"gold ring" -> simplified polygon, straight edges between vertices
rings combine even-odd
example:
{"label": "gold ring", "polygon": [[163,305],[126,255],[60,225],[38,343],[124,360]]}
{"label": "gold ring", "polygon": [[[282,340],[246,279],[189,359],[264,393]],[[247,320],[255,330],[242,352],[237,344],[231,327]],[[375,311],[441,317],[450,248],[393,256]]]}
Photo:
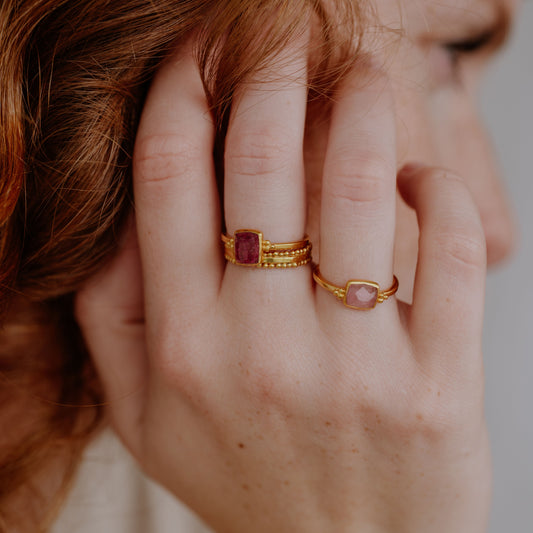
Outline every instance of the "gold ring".
{"label": "gold ring", "polygon": [[362,280],[349,280],[344,287],[339,287],[324,279],[321,274],[318,265],[314,265],[313,276],[318,285],[335,295],[347,307],[351,309],[362,310],[369,310],[374,308],[378,303],[382,303],[397,292],[399,285],[398,279],[394,275],[393,284],[388,290],[381,291],[378,283],[372,281]]}
{"label": "gold ring", "polygon": [[238,265],[261,268],[291,268],[306,265],[311,261],[311,253],[312,245],[306,235],[303,240],[284,243],[273,243],[265,239],[261,231],[246,229],[236,230],[233,237],[221,233],[221,239],[224,244],[226,260]]}

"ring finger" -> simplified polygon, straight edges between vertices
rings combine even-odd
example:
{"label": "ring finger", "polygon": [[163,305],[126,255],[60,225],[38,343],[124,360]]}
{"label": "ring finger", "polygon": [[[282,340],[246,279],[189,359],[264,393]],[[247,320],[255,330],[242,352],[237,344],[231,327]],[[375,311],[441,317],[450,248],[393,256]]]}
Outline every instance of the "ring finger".
{"label": "ring finger", "polygon": [[[352,72],[339,91],[332,117],[323,177],[320,235],[320,269],[322,276],[336,286],[344,287],[349,279],[369,280],[379,283],[381,290],[388,289],[392,283],[392,273],[395,221],[396,167],[395,119],[393,102],[389,87],[389,81],[379,72],[367,66]],[[331,296],[321,289],[316,297],[331,300]]]}

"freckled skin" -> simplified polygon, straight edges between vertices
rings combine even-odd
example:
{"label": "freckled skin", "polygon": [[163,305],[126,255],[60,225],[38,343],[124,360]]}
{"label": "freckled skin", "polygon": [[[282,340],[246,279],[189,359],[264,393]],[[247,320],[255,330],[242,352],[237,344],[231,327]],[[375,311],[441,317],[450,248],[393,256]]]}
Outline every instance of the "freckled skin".
{"label": "freckled skin", "polygon": [[[221,533],[357,531],[427,533],[485,533],[490,500],[491,474],[488,438],[483,415],[482,318],[486,262],[506,255],[514,238],[488,140],[476,113],[473,96],[483,61],[476,55],[458,73],[445,43],[472,35],[442,35],[443,30],[462,33],[467,10],[458,10],[459,0],[433,2],[434,12],[424,12],[430,3],[407,0],[377,0],[380,19],[392,29],[402,20],[406,33],[376,32],[362,46],[375,60],[359,64],[340,85],[328,126],[309,128],[304,145],[308,196],[303,195],[302,140],[306,115],[306,57],[287,45],[273,67],[283,82],[273,91],[272,79],[247,87],[232,109],[225,150],[224,214],[229,233],[240,228],[258,228],[282,243],[301,237],[306,219],[317,262],[340,283],[362,270],[382,285],[395,273],[400,280],[400,299],[411,301],[416,261],[416,297],[409,307],[393,297],[370,312],[354,312],[314,285],[307,269],[268,273],[224,263],[220,257],[218,198],[212,166],[213,127],[196,65],[187,46],[163,65],[148,94],[139,127],[133,175],[136,200],[136,229],[128,237],[140,245],[126,248],[95,283],[77,296],[77,317],[110,398],[124,398],[124,391],[143,391],[108,406],[118,432],[148,473]],[[194,179],[160,180],[142,164],[154,160],[153,140],[162,138],[170,145],[167,155],[178,169],[195,168]],[[146,328],[133,332],[103,315],[102,309],[131,309],[132,287],[146,297]],[[142,261],[142,281],[124,276],[124,262]],[[198,153],[184,166],[182,140],[197,144]],[[450,24],[441,24],[442,9],[454,17]],[[420,249],[417,257],[418,226],[413,210],[420,220]],[[489,3],[477,0],[482,17]],[[497,232],[489,223],[494,216],[499,222]],[[462,177],[437,167],[454,168]],[[404,169],[406,161],[423,165]]]}
{"label": "freckled skin", "polygon": [[[477,109],[475,97],[482,73],[483,62],[473,58],[465,69],[475,71],[474,76],[464,75],[469,80],[465,88],[444,80],[430,91],[422,88],[433,82],[427,79],[432,76],[431,54],[415,45],[417,36],[433,18],[438,21],[443,15],[456,17],[457,9],[464,11],[472,8],[475,17],[484,6],[474,0],[469,0],[468,5],[458,7],[457,1],[447,0],[437,3],[427,0],[420,2],[389,0],[376,0],[377,8],[382,21],[389,22],[390,29],[396,29],[398,20],[410,21],[405,39],[391,41],[386,31],[381,37],[382,45],[381,59],[385,64],[393,86],[397,120],[397,169],[401,168],[406,162],[415,161],[449,169],[462,176],[469,186],[481,214],[487,241],[487,257],[489,264],[495,264],[507,258],[516,246],[517,233],[514,217],[502,184],[498,166],[490,139]],[[411,302],[418,249],[418,227],[415,215],[398,194],[397,209],[397,222],[394,269],[400,280],[399,298]],[[313,242],[318,242],[318,221],[320,216],[321,174],[327,133],[323,130],[310,132],[307,137],[307,186],[310,197],[309,202],[308,232]],[[519,3],[515,0],[506,0],[501,3],[514,11]]]}

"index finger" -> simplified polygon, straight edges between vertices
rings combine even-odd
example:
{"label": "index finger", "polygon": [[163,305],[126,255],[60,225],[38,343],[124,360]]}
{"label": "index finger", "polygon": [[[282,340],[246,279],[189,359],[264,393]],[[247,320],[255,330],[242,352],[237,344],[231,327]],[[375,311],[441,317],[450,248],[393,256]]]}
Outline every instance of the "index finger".
{"label": "index finger", "polygon": [[220,243],[220,213],[213,158],[214,129],[197,66],[193,56],[192,47],[188,47],[172,58],[160,69],[151,87],[144,107],[136,141],[134,157],[134,188],[139,245],[143,267],[146,301],[146,306],[157,312],[151,315],[157,323],[161,310],[167,306],[176,306],[177,302],[186,302],[187,308],[198,305],[202,308],[216,296],[222,271],[222,257]]}

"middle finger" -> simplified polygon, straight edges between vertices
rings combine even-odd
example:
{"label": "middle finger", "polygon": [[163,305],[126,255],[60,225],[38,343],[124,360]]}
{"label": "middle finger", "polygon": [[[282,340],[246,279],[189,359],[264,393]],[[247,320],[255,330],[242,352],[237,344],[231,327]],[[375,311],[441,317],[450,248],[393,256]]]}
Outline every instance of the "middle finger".
{"label": "middle finger", "polygon": [[305,187],[303,165],[303,137],[306,109],[307,81],[307,61],[305,48],[295,44],[286,48],[259,74],[257,79],[245,86],[233,109],[226,141],[225,164],[225,216],[228,233],[232,234],[236,229],[254,229],[263,232],[265,238],[273,242],[290,242],[302,239],[305,228]]}

